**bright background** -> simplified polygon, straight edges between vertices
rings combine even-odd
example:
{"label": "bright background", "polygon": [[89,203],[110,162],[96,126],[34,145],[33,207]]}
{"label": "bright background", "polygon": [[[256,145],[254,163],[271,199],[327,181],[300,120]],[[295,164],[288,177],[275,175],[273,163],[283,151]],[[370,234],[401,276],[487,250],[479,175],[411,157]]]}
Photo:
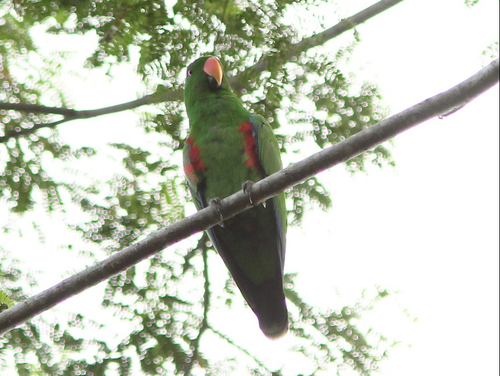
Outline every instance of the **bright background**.
{"label": "bright background", "polygon": [[[286,271],[299,273],[296,286],[308,302],[321,307],[338,306],[355,302],[364,290],[379,286],[392,292],[393,296],[364,317],[366,322],[401,344],[389,351],[389,359],[382,363],[380,374],[389,376],[446,375],[498,375],[499,259],[499,99],[497,86],[453,115],[427,122],[397,137],[394,141],[395,168],[370,168],[368,173],[352,176],[340,166],[321,174],[320,179],[332,194],[333,206],[327,213],[315,210],[306,214],[301,228],[293,228],[289,231]],[[384,100],[393,114],[451,87],[467,78],[493,59],[481,55],[491,43],[498,40],[499,20],[499,1],[483,0],[469,10],[461,0],[408,0],[358,27],[361,40],[347,66],[356,81],[371,81],[378,85]],[[137,77],[126,66],[115,71],[115,79],[104,78],[102,72],[91,73],[88,77],[68,76],[66,84],[76,109],[98,108],[131,100],[143,90]],[[62,278],[61,266],[77,272],[90,261],[67,256],[60,247],[62,225],[55,220],[47,231],[45,244],[29,244],[26,239],[3,244],[4,248],[18,251],[15,256],[27,258],[34,270],[54,259],[59,261],[43,267],[44,276],[39,285],[40,290],[49,287]],[[267,358],[276,368],[286,363],[285,373],[301,367],[283,351],[288,339],[270,342],[257,330],[256,320],[248,308],[241,307],[229,315],[223,312],[212,317],[246,347]],[[88,121],[76,121],[60,126],[63,138],[72,137],[75,144],[95,143],[96,134],[113,133],[115,143],[128,136],[124,130],[138,122],[138,116],[131,111]],[[341,0],[333,7],[325,7],[324,15],[333,14],[334,9],[341,9],[341,17],[347,17],[369,6],[373,2]],[[91,310],[86,303],[94,301],[102,285],[64,303],[60,308]],[[86,57],[85,45],[76,45],[49,38],[43,41],[48,49],[77,49],[80,56]],[[212,271],[223,267],[222,262],[214,257]],[[325,16],[326,28],[340,21]],[[209,348],[214,358],[222,356],[219,349]],[[204,344],[210,344],[211,336],[206,335]],[[335,40],[326,48],[335,48]]]}

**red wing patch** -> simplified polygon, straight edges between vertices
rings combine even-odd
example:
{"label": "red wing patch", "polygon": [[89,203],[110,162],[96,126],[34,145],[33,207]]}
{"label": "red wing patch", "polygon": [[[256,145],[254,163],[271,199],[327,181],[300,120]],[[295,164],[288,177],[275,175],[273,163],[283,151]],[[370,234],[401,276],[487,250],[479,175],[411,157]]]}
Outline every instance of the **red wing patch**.
{"label": "red wing patch", "polygon": [[201,159],[200,155],[200,151],[199,147],[195,144],[190,136],[186,141],[188,148],[188,155],[189,163],[184,164],[184,170],[185,174],[190,181],[194,183],[198,182],[198,176],[195,174],[205,170],[205,166]]}
{"label": "red wing patch", "polygon": [[255,138],[253,134],[253,127],[250,121],[240,124],[240,128],[239,132],[243,133],[244,137],[245,145],[244,151],[247,157],[245,161],[245,165],[249,168],[256,168],[259,166],[259,162],[257,156],[255,148]]}

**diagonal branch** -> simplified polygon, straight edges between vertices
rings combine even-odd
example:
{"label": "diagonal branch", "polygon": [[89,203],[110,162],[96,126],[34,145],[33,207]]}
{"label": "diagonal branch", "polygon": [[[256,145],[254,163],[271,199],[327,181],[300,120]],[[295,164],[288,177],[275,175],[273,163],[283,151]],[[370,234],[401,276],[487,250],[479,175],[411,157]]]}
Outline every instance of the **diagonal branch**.
{"label": "diagonal branch", "polygon": [[[314,47],[317,47],[351,29],[403,1],[404,0],[382,0],[363,10],[354,15],[343,20],[334,26],[320,33],[316,34],[288,47],[288,51],[285,55],[285,62],[291,61],[293,57],[296,57],[302,53]],[[254,65],[246,70],[245,75],[249,70],[260,73],[267,70],[270,59],[270,56],[264,56]],[[236,76],[229,79],[233,89],[238,92],[246,87]]]}
{"label": "diagonal branch", "polygon": [[311,48],[324,44],[326,41],[330,40],[351,29],[352,29],[379,14],[399,3],[404,0],[382,0],[361,11],[354,15],[343,20],[336,25],[322,32],[305,39],[294,45],[292,45],[288,54],[288,59]]}
{"label": "diagonal branch", "polygon": [[446,114],[450,114],[499,82],[499,60],[495,59],[492,63],[461,83],[447,91],[425,100],[364,130],[341,142],[319,152],[255,183],[252,188],[253,205],[250,203],[246,194],[240,191],[222,200],[218,209],[210,206],[163,229],[132,245],[104,260],[68,278],[46,290],[21,302],[0,314],[0,335],[65,300],[119,273],[187,237],[221,223],[220,212],[224,213],[224,219],[230,218],[254,205],[258,205],[277,194],[325,170],[350,159],[429,119]]}
{"label": "diagonal branch", "polygon": [[[11,138],[33,133],[39,129],[44,128],[53,128],[65,122],[77,119],[85,119],[132,109],[145,105],[158,103],[166,101],[182,100],[182,91],[178,90],[171,90],[166,96],[163,90],[126,103],[93,110],[77,110],[65,108],[44,106],[35,104],[0,102],[0,110],[12,110],[32,113],[51,114],[64,116],[63,119],[49,123],[36,124],[32,127],[23,129],[19,131],[11,131],[0,137],[0,143],[4,143]],[[290,46],[288,52],[285,56],[285,61],[291,61],[292,58],[309,49],[320,45],[332,39],[377,15],[404,0],[383,0],[350,17],[345,19],[336,25],[322,32],[302,40],[302,41]],[[250,70],[257,72],[261,72],[267,69],[270,57],[265,55],[260,61],[253,66],[247,69],[246,72]],[[240,92],[245,86],[239,78],[244,72],[236,76],[230,77],[229,80],[233,88],[236,92]]]}

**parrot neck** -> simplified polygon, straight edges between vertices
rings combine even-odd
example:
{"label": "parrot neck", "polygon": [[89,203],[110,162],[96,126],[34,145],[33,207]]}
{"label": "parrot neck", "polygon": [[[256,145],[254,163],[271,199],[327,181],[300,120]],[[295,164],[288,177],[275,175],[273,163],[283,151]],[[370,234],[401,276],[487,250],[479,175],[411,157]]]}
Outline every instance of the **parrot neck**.
{"label": "parrot neck", "polygon": [[217,95],[201,98],[190,105],[186,107],[188,117],[190,122],[191,130],[198,130],[208,129],[214,126],[225,126],[229,127],[238,125],[242,122],[248,120],[250,115],[249,111],[244,108],[240,99],[233,94],[219,94]]}

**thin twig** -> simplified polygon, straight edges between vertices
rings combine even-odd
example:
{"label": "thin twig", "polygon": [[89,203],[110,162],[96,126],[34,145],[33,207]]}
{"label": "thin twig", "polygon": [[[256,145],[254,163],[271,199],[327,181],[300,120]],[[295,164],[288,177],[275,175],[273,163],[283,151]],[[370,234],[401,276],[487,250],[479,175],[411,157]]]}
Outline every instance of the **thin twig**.
{"label": "thin twig", "polygon": [[251,207],[259,204],[279,193],[327,169],[344,162],[368,150],[425,121],[443,114],[468,102],[498,83],[499,77],[499,62],[497,58],[489,65],[466,80],[447,91],[425,100],[364,130],[341,142],[323,150],[255,183],[252,188],[253,204],[250,204],[246,193],[240,191],[220,201],[220,208],[208,207],[165,228],[132,245],[104,260],[68,278],[48,289],[23,301],[0,314],[0,335],[67,299],[119,273],[187,237],[211,227],[221,222],[220,214],[221,210],[227,219],[232,217]]}
{"label": "thin twig", "polygon": [[253,355],[246,349],[242,347],[224,334],[215,329],[211,326],[209,328],[213,333],[217,335],[224,340],[229,344],[235,347],[239,350],[241,351],[253,360],[257,365],[265,370],[271,374],[273,374],[273,372],[268,369],[262,362]]}
{"label": "thin twig", "polygon": [[208,313],[210,305],[210,285],[208,269],[207,250],[202,248],[203,263],[204,267],[203,271],[204,283],[204,289],[203,312],[203,316],[197,337],[193,340],[193,354],[190,362],[186,364],[185,371],[185,376],[190,376],[192,368],[199,355],[199,351],[200,341],[203,334],[209,326],[208,323]]}
{"label": "thin twig", "polygon": [[184,273],[192,267],[191,263],[190,265],[190,260],[194,257],[199,250],[203,251],[207,249],[206,243],[208,238],[205,232],[202,237],[198,240],[196,247],[195,247],[188,251],[188,252],[184,257],[183,269],[183,273]]}

